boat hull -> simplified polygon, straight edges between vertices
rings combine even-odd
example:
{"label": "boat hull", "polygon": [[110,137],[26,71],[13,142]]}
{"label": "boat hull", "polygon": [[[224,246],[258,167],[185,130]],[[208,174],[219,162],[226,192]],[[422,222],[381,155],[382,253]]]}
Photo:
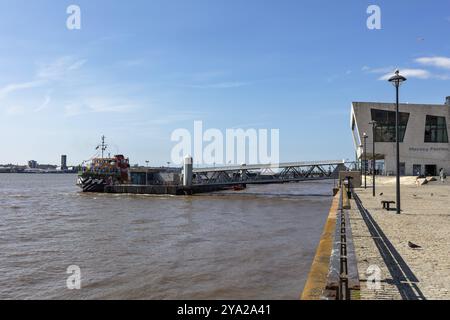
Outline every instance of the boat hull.
{"label": "boat hull", "polygon": [[101,193],[105,192],[106,181],[102,178],[84,177],[79,176],[77,181],[77,185],[81,188],[83,192],[88,192]]}

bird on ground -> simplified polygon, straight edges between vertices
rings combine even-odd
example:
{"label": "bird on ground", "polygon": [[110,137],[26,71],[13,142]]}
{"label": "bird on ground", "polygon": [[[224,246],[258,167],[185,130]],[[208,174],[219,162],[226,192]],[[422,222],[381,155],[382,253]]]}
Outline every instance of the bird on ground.
{"label": "bird on ground", "polygon": [[380,196],[383,196],[384,194],[385,193],[380,193]]}
{"label": "bird on ground", "polygon": [[422,247],[409,241],[408,244],[408,246],[412,249],[418,249],[422,248]]}
{"label": "bird on ground", "polygon": [[434,195],[434,193],[431,193],[432,198]]}

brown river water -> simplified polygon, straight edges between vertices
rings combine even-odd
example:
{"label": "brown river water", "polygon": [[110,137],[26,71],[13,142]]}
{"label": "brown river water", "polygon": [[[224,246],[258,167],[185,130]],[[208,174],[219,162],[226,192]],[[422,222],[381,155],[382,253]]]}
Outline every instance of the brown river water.
{"label": "brown river water", "polygon": [[[81,194],[75,185],[76,175],[48,175],[0,174],[0,299],[298,299],[304,286],[321,233],[331,205],[333,181],[308,182],[281,185],[250,186],[247,190],[189,197]],[[72,265],[80,266],[81,274],[81,290],[69,290],[66,284],[67,268]]]}

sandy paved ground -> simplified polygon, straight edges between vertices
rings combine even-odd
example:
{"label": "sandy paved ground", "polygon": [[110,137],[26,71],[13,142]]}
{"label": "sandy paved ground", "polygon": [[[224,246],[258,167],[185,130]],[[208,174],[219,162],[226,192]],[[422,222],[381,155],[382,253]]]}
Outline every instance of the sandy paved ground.
{"label": "sandy paved ground", "polygon": [[[418,187],[414,184],[416,178],[405,178],[402,182],[402,214],[398,215],[393,211],[389,212],[382,210],[381,200],[395,200],[395,179],[380,177],[375,198],[372,197],[372,190],[356,189],[357,194],[362,201],[362,213],[353,199],[350,214],[361,282],[361,299],[443,299],[450,300],[450,183],[433,182],[427,185]],[[366,284],[368,266],[378,266],[381,270],[381,290],[369,289]],[[422,247],[422,249],[411,249],[408,245],[409,241]]]}

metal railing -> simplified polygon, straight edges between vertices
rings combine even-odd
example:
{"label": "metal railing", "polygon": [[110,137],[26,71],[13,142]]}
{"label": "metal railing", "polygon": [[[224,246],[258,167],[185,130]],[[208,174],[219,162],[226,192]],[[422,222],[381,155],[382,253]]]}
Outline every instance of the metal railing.
{"label": "metal railing", "polygon": [[343,207],[343,200],[345,189],[344,185],[341,190],[339,205],[338,219],[339,233],[340,242],[339,255],[339,264],[340,268],[339,271],[339,284],[337,292],[337,300],[350,300],[350,293],[348,279],[347,253],[347,231],[346,227],[347,223]]}
{"label": "metal railing", "polygon": [[327,283],[324,293],[324,299],[347,300],[352,300],[352,291],[359,290],[359,279],[353,242],[350,219],[348,214],[347,205],[347,200],[348,196],[352,191],[351,181],[347,179],[347,183],[341,186],[337,211],[336,222],[336,227],[334,243],[330,260],[330,268]]}
{"label": "metal railing", "polygon": [[257,165],[219,168],[199,169],[194,169],[193,185],[222,185],[245,184],[265,184],[276,183],[297,182],[311,180],[334,179],[338,178],[339,172],[347,170],[344,161],[332,161],[330,162],[322,161],[320,162],[305,162],[281,164],[275,168],[265,165]]}

